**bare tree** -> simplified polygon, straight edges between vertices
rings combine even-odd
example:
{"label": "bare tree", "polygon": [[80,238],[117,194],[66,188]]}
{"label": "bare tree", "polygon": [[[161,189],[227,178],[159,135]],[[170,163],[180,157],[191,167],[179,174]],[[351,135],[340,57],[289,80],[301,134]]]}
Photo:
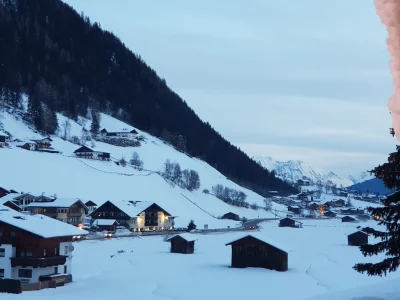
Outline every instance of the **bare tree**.
{"label": "bare tree", "polygon": [[264,201],[264,209],[267,211],[271,211],[272,207],[272,203],[271,199],[266,198],[262,201]]}
{"label": "bare tree", "polygon": [[132,155],[132,157],[130,161],[130,164],[139,170],[143,170],[143,162],[140,158],[138,153],[136,152],[135,151]]}
{"label": "bare tree", "polygon": [[123,155],[119,161],[120,165],[124,167],[127,165],[127,162],[124,156]]}
{"label": "bare tree", "polygon": [[69,119],[67,118],[65,118],[63,122],[61,124],[61,129],[62,139],[64,140],[68,140],[70,136],[71,128],[71,124]]}

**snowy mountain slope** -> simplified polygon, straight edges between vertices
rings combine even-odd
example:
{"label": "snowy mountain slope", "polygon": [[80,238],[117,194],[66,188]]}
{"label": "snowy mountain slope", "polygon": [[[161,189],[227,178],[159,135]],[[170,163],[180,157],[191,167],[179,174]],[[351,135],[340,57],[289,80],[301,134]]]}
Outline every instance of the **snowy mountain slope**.
{"label": "snowy mountain slope", "polygon": [[269,170],[274,170],[277,174],[277,176],[283,179],[293,183],[297,182],[297,180],[305,178],[315,183],[320,180],[324,184],[330,181],[338,186],[344,185],[344,187],[352,185],[352,181],[348,179],[338,175],[333,172],[328,172],[311,166],[301,161],[296,161],[292,160],[284,162],[274,160],[270,157],[262,157],[260,156],[252,158],[260,164],[260,165]]}
{"label": "snowy mountain slope", "polygon": [[361,173],[353,176],[354,175],[351,175],[348,177],[353,183],[354,184],[362,183],[363,182],[371,179],[375,177],[369,173],[370,172],[365,171]]}
{"label": "snowy mountain slope", "polygon": [[[228,212],[233,212],[247,218],[264,217],[272,217],[272,214],[261,210],[256,211],[248,209],[231,206],[212,196],[202,193],[202,189],[210,189],[214,185],[219,184],[246,192],[248,202],[263,206],[263,197],[251,191],[247,190],[228,180],[221,174],[203,161],[191,158],[148,134],[140,132],[147,140],[139,147],[119,147],[95,141],[95,150],[110,152],[112,157],[118,159],[124,156],[128,161],[133,152],[137,152],[144,163],[144,168],[153,171],[161,170],[166,159],[179,162],[183,170],[187,168],[196,170],[200,174],[201,186],[198,191],[190,192],[169,184],[158,174],[146,171],[138,171],[128,166],[124,167],[116,165],[113,161],[106,162],[78,159],[72,156],[73,151],[80,147],[55,136],[52,146],[63,154],[53,154],[28,151],[14,147],[0,149],[0,163],[7,172],[0,173],[0,180],[1,186],[14,189],[20,192],[29,192],[38,194],[44,192],[62,197],[72,197],[92,200],[99,204],[107,200],[117,199],[152,201],[156,202],[177,217],[175,226],[186,226],[192,218],[201,229],[205,223],[211,228],[219,227],[234,226],[237,222],[216,219],[212,216],[217,217]],[[4,113],[3,121],[4,129],[12,134],[13,138],[26,139],[41,137],[10,113]],[[132,127],[109,116],[102,114],[101,128],[109,130],[119,130]],[[81,136],[82,126],[70,119],[71,127],[70,135]],[[275,204],[274,209],[286,211],[284,206]],[[59,115],[60,126],[66,118]],[[91,122],[87,121],[86,128],[90,127]]]}

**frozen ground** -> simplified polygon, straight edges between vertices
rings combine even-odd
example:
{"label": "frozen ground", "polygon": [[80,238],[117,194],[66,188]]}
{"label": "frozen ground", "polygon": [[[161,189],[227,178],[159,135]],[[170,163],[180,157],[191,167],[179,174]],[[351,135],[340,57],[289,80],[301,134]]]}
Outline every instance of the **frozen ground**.
{"label": "frozen ground", "polygon": [[[195,254],[191,255],[169,254],[169,244],[163,241],[162,237],[125,238],[100,241],[87,241],[75,243],[73,267],[74,282],[63,287],[35,292],[27,292],[20,295],[2,295],[1,299],[7,300],[14,299],[40,300],[53,299],[61,300],[80,299],[114,299],[129,297],[136,299],[163,300],[246,299],[263,299],[282,300],[289,299],[348,300],[363,296],[362,300],[393,300],[398,298],[385,298],[384,294],[400,290],[397,285],[400,273],[390,274],[387,278],[371,277],[357,273],[351,268],[355,263],[366,261],[357,247],[347,246],[347,234],[355,231],[358,224],[344,224],[337,221],[312,221],[304,223],[305,227],[300,229],[286,228],[279,228],[275,222],[263,222],[261,233],[270,239],[293,249],[289,254],[289,272],[279,272],[256,268],[241,269],[229,269],[231,249],[224,244],[247,233],[238,233],[203,235],[196,235]],[[124,249],[124,253],[117,252]],[[371,221],[372,226],[377,224]]]}

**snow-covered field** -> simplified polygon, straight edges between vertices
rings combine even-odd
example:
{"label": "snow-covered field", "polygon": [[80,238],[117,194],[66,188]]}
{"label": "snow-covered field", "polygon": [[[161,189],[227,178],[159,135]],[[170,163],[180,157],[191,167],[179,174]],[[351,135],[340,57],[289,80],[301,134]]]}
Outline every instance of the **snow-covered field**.
{"label": "snow-covered field", "polygon": [[[238,221],[220,220],[215,218],[228,212],[232,212],[249,219],[260,217],[264,218],[273,217],[271,213],[265,211],[240,208],[228,205],[213,196],[202,193],[202,189],[208,189],[217,184],[243,191],[247,194],[247,202],[263,206],[263,197],[232,182],[216,170],[203,161],[189,157],[158,139],[144,132],[140,132],[147,140],[139,147],[119,147],[95,141],[95,150],[110,152],[112,157],[118,159],[124,156],[128,161],[135,150],[144,162],[144,168],[153,171],[161,170],[166,159],[179,162],[183,170],[187,168],[196,170],[200,174],[201,188],[195,192],[189,192],[178,187],[173,187],[157,174],[145,171],[140,172],[130,167],[119,166],[112,162],[79,159],[72,157],[73,151],[80,147],[56,136],[52,137],[53,141],[52,146],[63,154],[52,154],[28,151],[13,146],[9,149],[5,148],[0,149],[0,165],[8,172],[0,172],[0,186],[22,192],[55,194],[59,197],[71,197],[94,201],[95,203],[100,204],[107,200],[136,200],[156,202],[169,212],[176,216],[176,227],[186,226],[192,218],[200,229],[206,224],[211,228],[222,228],[238,225]],[[13,138],[24,140],[41,137],[20,120],[8,113],[3,112],[2,122],[4,130],[12,134]],[[124,128],[132,129],[133,127],[102,113],[101,128],[105,128],[109,131],[120,131]],[[82,126],[70,120],[71,126],[70,136],[81,136]],[[283,205],[274,204],[274,209],[285,211],[287,209]],[[65,122],[65,117],[58,115],[60,125]],[[90,129],[89,120],[85,128]]]}
{"label": "snow-covered field", "polygon": [[[73,266],[74,282],[63,287],[35,292],[26,292],[21,295],[1,295],[3,300],[16,299],[111,299],[130,297],[137,299],[158,300],[162,299],[177,300],[230,299],[253,299],[257,298],[277,300],[292,299],[300,300],[313,298],[326,300],[331,299],[343,300],[354,299],[346,296],[347,290],[356,288],[352,296],[367,296],[378,291],[373,289],[373,284],[388,284],[389,280],[400,279],[399,272],[391,274],[386,278],[370,277],[358,273],[351,268],[356,262],[375,261],[380,258],[364,258],[357,247],[347,246],[347,234],[354,232],[357,226],[366,224],[345,224],[336,220],[324,221],[306,221],[302,229],[288,228],[279,228],[275,221],[262,223],[261,234],[292,249],[289,253],[289,269],[286,273],[262,269],[251,268],[245,269],[230,269],[231,249],[224,244],[252,232],[200,235],[192,235],[197,238],[194,255],[169,254],[169,243],[163,241],[162,237],[125,238],[100,241],[86,241],[75,243]],[[371,222],[370,226],[375,226],[376,222]],[[118,253],[121,249],[125,253]]]}

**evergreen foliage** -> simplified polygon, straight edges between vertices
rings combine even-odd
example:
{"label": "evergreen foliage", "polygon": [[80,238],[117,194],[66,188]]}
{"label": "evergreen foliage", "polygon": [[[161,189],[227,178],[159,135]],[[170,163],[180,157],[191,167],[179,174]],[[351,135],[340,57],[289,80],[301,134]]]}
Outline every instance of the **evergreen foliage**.
{"label": "evergreen foliage", "polygon": [[[165,80],[161,78],[143,61],[141,57],[130,50],[113,34],[101,29],[100,24],[93,22],[87,17],[79,14],[68,5],[59,0],[1,0],[0,5],[0,104],[20,106],[22,92],[29,96],[29,117],[38,130],[50,133],[54,132],[56,111],[76,120],[80,116],[86,116],[89,110],[108,113],[117,118],[158,137],[162,136],[179,150],[193,157],[200,158],[237,183],[264,195],[269,190],[277,190],[284,195],[296,193],[296,189],[259,165],[238,148],[227,141],[207,123],[202,121],[188,105],[174,92],[167,85]],[[96,134],[100,128],[95,116],[90,131]]]}
{"label": "evergreen foliage", "polygon": [[387,188],[397,190],[386,198],[384,207],[372,208],[368,208],[369,213],[373,216],[374,219],[379,219],[378,224],[386,227],[385,231],[375,229],[368,227],[363,229],[363,231],[382,241],[375,244],[366,244],[360,247],[360,249],[364,256],[373,256],[383,252],[387,257],[379,263],[359,263],[354,266],[355,270],[361,273],[367,272],[368,276],[382,276],[397,270],[400,264],[400,178],[400,146],[396,146],[396,151],[389,155],[387,163],[380,165],[370,172],[377,178],[382,180]]}

